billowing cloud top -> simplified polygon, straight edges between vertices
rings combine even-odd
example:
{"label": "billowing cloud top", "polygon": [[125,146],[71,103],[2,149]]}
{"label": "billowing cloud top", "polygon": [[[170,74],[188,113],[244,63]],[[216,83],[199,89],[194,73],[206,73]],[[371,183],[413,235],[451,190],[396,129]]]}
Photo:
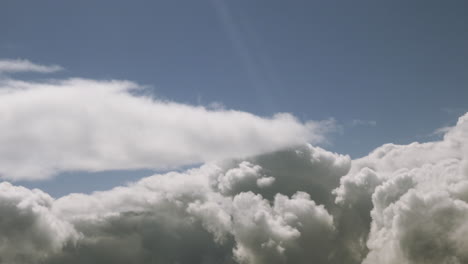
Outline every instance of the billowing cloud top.
{"label": "billowing cloud top", "polygon": [[124,169],[164,169],[221,159],[254,155],[308,142],[319,142],[324,140],[324,133],[333,126],[333,121],[315,122],[311,121],[303,123],[290,114],[277,114],[270,118],[264,118],[245,112],[229,110],[210,110],[201,106],[194,106],[153,99],[145,96],[136,96],[135,91],[142,88],[134,83],[126,81],[100,81],[81,79],[69,79],[43,83],[12,80],[4,80],[0,82],[0,143],[0,176],[9,179],[37,179],[46,178],[60,171],[82,170],[93,171]]}

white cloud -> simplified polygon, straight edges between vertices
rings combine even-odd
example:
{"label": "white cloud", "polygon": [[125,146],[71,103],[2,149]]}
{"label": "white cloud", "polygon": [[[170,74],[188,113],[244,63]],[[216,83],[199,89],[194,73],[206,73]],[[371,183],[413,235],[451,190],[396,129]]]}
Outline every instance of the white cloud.
{"label": "white cloud", "polygon": [[165,169],[179,166],[235,157],[244,157],[310,142],[324,142],[324,135],[333,125],[333,121],[314,122],[310,121],[303,123],[290,114],[282,113],[267,118],[240,111],[218,109],[212,110],[199,106],[194,106],[165,101],[134,95],[135,89],[143,89],[136,84],[126,81],[100,81],[81,79],[69,79],[43,83],[12,80],[5,80],[0,83],[0,136],[0,176],[9,179],[38,179],[47,178],[58,172],[76,170],[96,171],[122,169]]}
{"label": "white cloud", "polygon": [[433,136],[442,136],[452,129],[454,127],[450,126],[446,126],[438,128],[429,135]]}
{"label": "white cloud", "polygon": [[20,59],[14,59],[16,60],[8,59],[0,59],[0,73],[8,73],[27,72],[50,73],[60,71],[64,69],[60,66],[56,65],[52,65],[48,66],[44,65],[36,64],[28,60]]}
{"label": "white cloud", "polygon": [[460,264],[468,262],[468,113],[461,117],[456,125],[442,129],[443,138],[437,141],[404,145],[386,144],[357,160],[303,143],[323,141],[325,132],[334,122],[301,122],[288,114],[279,114],[267,119],[244,112],[191,106],[134,95],[140,85],[126,81],[100,81],[80,79],[70,79],[43,83],[1,80],[0,88],[0,175],[10,179],[34,179],[45,178],[64,170],[97,170],[151,168],[168,168],[193,163],[206,163],[200,167],[180,173],[174,172],[148,177],[129,185],[90,194],[71,194],[56,200],[40,190],[31,190],[4,182],[0,184],[0,263],[24,264],[35,262],[47,264],[74,263],[155,263],[254,264],[305,263]]}
{"label": "white cloud", "polygon": [[[287,149],[248,158],[210,163],[182,173],[174,172],[148,177],[129,185],[91,194],[71,194],[56,200],[38,190],[30,190],[5,183],[0,184],[0,210],[2,214],[0,229],[6,240],[0,240],[0,253],[5,252],[2,260],[17,263],[27,263],[34,259],[46,264],[103,262],[108,263],[221,263],[225,264],[334,263],[361,264],[376,263],[391,264],[400,263],[417,264],[421,263],[438,264],[467,263],[468,203],[468,113],[440,141],[402,145],[385,144],[363,158],[352,161],[348,157],[307,145]],[[258,184],[261,178],[269,184]]]}
{"label": "white cloud", "polygon": [[387,144],[378,148],[366,157],[354,161],[350,173],[341,179],[341,186],[334,191],[337,196],[337,201],[344,208],[360,208],[361,218],[370,213],[371,218],[366,223],[372,228],[363,231],[365,237],[369,234],[367,245],[369,252],[362,263],[382,263],[386,264],[401,263],[467,263],[468,259],[467,250],[468,241],[466,241],[468,212],[468,191],[467,187],[468,171],[468,114],[460,118],[456,126],[447,129],[443,140],[425,143],[414,143],[407,145]]}
{"label": "white cloud", "polygon": [[[266,185],[259,188],[252,179],[261,179],[265,176],[263,170],[268,171],[275,167],[273,163],[263,162],[264,169],[254,159],[244,162],[235,162],[230,165],[213,163],[182,173],[171,173],[147,177],[131,185],[89,195],[73,194],[54,200],[49,196],[37,190],[33,191],[3,183],[11,191],[0,194],[0,211],[2,204],[11,204],[15,208],[22,208],[31,203],[39,209],[30,209],[35,215],[40,213],[53,220],[41,220],[36,232],[42,239],[40,244],[25,248],[20,247],[35,241],[30,236],[35,233],[27,230],[15,232],[15,239],[0,240],[0,249],[10,250],[9,260],[21,260],[14,263],[26,263],[32,259],[46,263],[79,263],[99,261],[109,263],[221,263],[308,263],[312,260],[321,263],[332,257],[332,252],[340,252],[341,248],[334,246],[333,242],[336,232],[333,215],[324,207],[313,201],[314,194],[299,191],[289,195],[281,194],[282,186]],[[288,167],[298,161],[308,165],[295,171],[299,176],[309,172],[310,177],[319,177],[321,163],[316,162],[326,156],[329,171],[341,170],[333,160],[334,154],[306,145],[299,153],[293,150],[262,155],[274,161],[277,157],[289,156],[293,163],[282,164]],[[0,223],[5,223],[3,230],[20,225],[15,214],[4,213]],[[310,187],[315,184],[306,178],[283,175],[283,179],[289,180],[298,186]],[[244,191],[225,193],[212,182],[219,179],[219,184],[237,188],[244,185]],[[8,194],[15,194],[17,198],[13,205]],[[269,190],[276,192],[273,197],[267,198]],[[46,219],[39,215],[32,219]],[[35,248],[41,247],[40,255]]]}
{"label": "white cloud", "polygon": [[51,208],[53,205],[53,199],[48,195],[39,190],[31,190],[21,187],[14,186],[6,182],[0,183],[0,232],[1,236],[0,243],[0,263],[31,263],[60,251],[67,241],[74,241],[80,237],[71,224],[62,220],[51,212]]}

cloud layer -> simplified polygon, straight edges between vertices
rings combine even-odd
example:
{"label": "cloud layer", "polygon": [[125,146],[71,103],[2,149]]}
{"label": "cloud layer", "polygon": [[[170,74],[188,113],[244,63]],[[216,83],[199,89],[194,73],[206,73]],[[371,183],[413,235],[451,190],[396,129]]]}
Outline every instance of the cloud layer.
{"label": "cloud layer", "polygon": [[375,150],[367,156],[357,160],[308,145],[286,149],[248,158],[212,163],[181,173],[174,172],[148,177],[129,185],[91,194],[71,194],[55,200],[40,190],[30,190],[4,182],[0,184],[1,235],[0,252],[3,263],[30,263],[32,259],[39,263],[261,263],[383,263],[387,264],[406,263],[467,263],[468,235],[468,114],[459,119],[458,124],[448,131],[441,141],[403,145],[387,144]]}
{"label": "cloud layer", "polygon": [[194,106],[159,100],[135,94],[143,89],[135,83],[124,81],[99,81],[83,79],[73,79],[44,82],[27,82],[7,79],[0,82],[0,146],[0,174],[3,178],[16,180],[48,178],[59,172],[77,170],[95,171],[125,169],[166,169],[228,158],[250,156],[308,142],[322,142],[326,131],[333,127],[333,121],[314,122],[310,121],[303,123],[290,114],[277,114],[267,119],[245,112],[229,110],[210,110],[201,106]]}
{"label": "cloud layer", "polygon": [[[302,263],[309,258],[325,262],[335,250],[332,243],[337,233],[333,217],[327,209],[313,200],[329,200],[321,195],[331,196],[331,186],[323,185],[323,192],[309,193],[315,180],[302,176],[307,173],[317,173],[321,171],[322,162],[326,162],[329,170],[339,172],[334,178],[335,185],[339,180],[340,174],[345,173],[350,161],[348,157],[327,152],[319,148],[304,146],[299,150],[293,149],[265,155],[240,162],[217,164],[207,164],[183,173],[172,173],[151,176],[131,185],[89,195],[73,194],[55,200],[39,190],[29,190],[6,183],[1,185],[4,196],[0,200],[0,208],[8,207],[10,211],[2,216],[5,222],[18,225],[13,238],[5,240],[5,246],[0,247],[0,254],[7,263],[22,260],[39,260],[43,263],[248,263],[282,263],[289,262]],[[305,165],[293,175],[283,175],[293,184],[294,193],[288,194],[276,193],[269,199],[270,193],[282,188],[268,175],[268,168],[275,165],[266,161],[277,157],[287,157]],[[21,245],[28,240],[27,249],[17,248],[16,244]],[[36,229],[24,229],[20,223],[26,223]],[[10,227],[6,224],[0,232],[6,232]],[[7,194],[15,194],[14,199]],[[285,193],[292,191],[285,189]]]}
{"label": "cloud layer", "polygon": [[[386,144],[357,160],[305,143],[323,141],[325,132],[333,127],[333,121],[301,122],[289,114],[278,114],[270,118],[259,117],[245,112],[219,109],[215,110],[160,100],[141,95],[143,88],[133,82],[74,79],[39,82],[27,82],[3,78],[0,82],[0,174],[3,179],[44,179],[62,171],[79,170],[90,171],[147,168],[159,169],[203,162],[200,167],[185,171],[154,175],[115,189],[89,194],[72,194],[56,199],[40,190],[17,186],[5,181],[0,183],[0,263],[11,264],[111,263],[248,264],[316,263],[347,264],[468,264],[468,113],[461,117],[455,126],[445,128],[443,140],[405,145]],[[48,70],[21,62],[16,66],[0,61],[4,72]]]}

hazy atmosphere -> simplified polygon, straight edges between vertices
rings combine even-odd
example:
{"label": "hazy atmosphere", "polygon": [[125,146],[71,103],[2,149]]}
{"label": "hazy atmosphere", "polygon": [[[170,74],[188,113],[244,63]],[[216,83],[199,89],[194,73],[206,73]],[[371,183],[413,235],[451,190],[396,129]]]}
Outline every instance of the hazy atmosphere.
{"label": "hazy atmosphere", "polygon": [[212,0],[110,1],[4,0],[0,2],[0,264],[124,263],[145,264],[298,264],[302,263],[363,264],[468,264],[468,4],[462,1],[282,1]]}

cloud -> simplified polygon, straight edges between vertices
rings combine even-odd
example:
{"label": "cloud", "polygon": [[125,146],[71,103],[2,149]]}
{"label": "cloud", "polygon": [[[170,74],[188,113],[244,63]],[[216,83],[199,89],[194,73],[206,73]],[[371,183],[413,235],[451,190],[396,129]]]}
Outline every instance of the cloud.
{"label": "cloud", "polygon": [[[248,161],[227,163],[212,163],[181,173],[170,173],[148,177],[130,185],[88,195],[82,194],[71,194],[56,200],[38,190],[29,190],[3,183],[17,195],[16,204],[36,204],[41,210],[31,209],[34,215],[25,217],[42,220],[40,213],[54,220],[42,221],[35,232],[20,229],[14,240],[0,240],[0,248],[7,247],[12,260],[23,259],[27,260],[34,259],[43,263],[88,263],[92,262],[131,263],[251,263],[308,263],[312,260],[324,262],[342,249],[334,247],[333,242],[337,234],[333,216],[327,208],[312,199],[316,195],[305,192],[315,183],[303,177],[307,172],[302,170],[307,168],[311,177],[320,177],[319,173],[324,169],[320,161],[326,162],[329,171],[344,173],[340,159],[346,158],[306,144],[300,151],[290,150],[263,155],[262,167],[253,159]],[[277,156],[289,158],[309,165],[296,169],[297,176],[292,174],[290,180],[297,186],[304,186],[291,195],[281,194],[282,185],[276,186],[276,180],[260,187],[254,179],[270,179],[264,173],[274,168],[272,163],[266,162],[276,160]],[[29,236],[36,233],[45,238],[30,248],[21,248],[25,241],[34,242]],[[17,222],[15,214],[7,213],[1,217],[7,231],[7,226]],[[0,197],[0,204],[11,204],[6,194]],[[276,194],[270,198],[268,189],[272,189]],[[288,180],[288,175],[274,175]],[[42,249],[39,255],[35,247]],[[218,186],[229,186],[225,190]],[[28,263],[21,260],[15,263]],[[331,188],[327,193],[331,197]]]}
{"label": "cloud", "polygon": [[210,109],[135,95],[142,87],[130,81],[100,81],[84,79],[69,79],[46,82],[29,82],[14,80],[4,80],[0,82],[0,146],[0,174],[3,178],[17,180],[46,179],[59,172],[79,170],[94,171],[130,169],[168,169],[180,166],[236,157],[246,157],[308,142],[316,143],[325,141],[325,135],[333,126],[333,120],[318,122],[313,121],[301,122],[290,114],[280,113],[270,117],[261,117],[241,111],[217,109]]}
{"label": "cloud", "polygon": [[467,263],[468,223],[468,113],[438,141],[405,145],[385,144],[364,157],[353,161],[347,156],[334,153],[308,144],[245,158],[211,162],[184,172],[173,172],[151,176],[129,185],[90,194],[71,194],[55,200],[43,192],[14,186],[8,183],[0,183],[0,210],[2,214],[0,229],[4,238],[0,243],[0,253],[5,263],[28,263],[33,259],[45,264],[64,263],[246,263],[250,264],[303,263],[393,264],[398,263]]}
{"label": "cloud", "polygon": [[449,126],[446,126],[438,128],[431,133],[430,136],[442,136],[452,129],[454,127]]}
{"label": "cloud", "polygon": [[56,253],[61,250],[66,241],[73,242],[79,237],[72,225],[65,221],[60,220],[58,216],[55,215],[50,211],[53,204],[53,199],[48,195],[39,190],[31,190],[21,187],[13,186],[6,182],[0,183],[0,232],[1,236],[0,249],[0,263],[29,263],[34,262],[38,259],[46,258],[51,254]]}
{"label": "cloud", "polygon": [[370,213],[369,223],[370,229],[364,235],[368,234],[367,247],[368,253],[362,263],[467,263],[467,255],[466,226],[468,204],[466,183],[468,178],[468,113],[460,118],[456,126],[447,130],[442,141],[404,145],[387,144],[375,150],[366,157],[354,161],[349,174],[341,178],[341,185],[334,192],[337,196],[337,202],[344,207],[361,208],[361,218]]}
{"label": "cloud", "polygon": [[20,59],[14,59],[16,60],[8,59],[0,59],[0,73],[9,73],[28,72],[51,73],[63,70],[61,66],[56,65],[52,65],[48,66],[44,65],[36,64],[28,60]]}
{"label": "cloud", "polygon": [[330,152],[305,142],[323,142],[325,133],[333,126],[333,121],[315,122],[301,122],[289,114],[280,114],[267,118],[239,111],[180,104],[139,95],[142,87],[132,82],[73,79],[40,82],[3,79],[0,84],[0,173],[6,180],[47,178],[60,171],[81,170],[89,171],[146,168],[172,168],[187,164],[203,163],[200,167],[181,172],[172,172],[150,176],[128,185],[90,194],[72,194],[56,199],[37,189],[32,190],[5,182],[0,183],[0,263],[19,264],[139,263],[267,264],[298,263],[397,264],[460,264],[468,262],[468,113],[460,117],[456,125],[442,129],[443,138],[437,141],[404,145],[385,144],[360,159],[351,160],[349,156]]}

